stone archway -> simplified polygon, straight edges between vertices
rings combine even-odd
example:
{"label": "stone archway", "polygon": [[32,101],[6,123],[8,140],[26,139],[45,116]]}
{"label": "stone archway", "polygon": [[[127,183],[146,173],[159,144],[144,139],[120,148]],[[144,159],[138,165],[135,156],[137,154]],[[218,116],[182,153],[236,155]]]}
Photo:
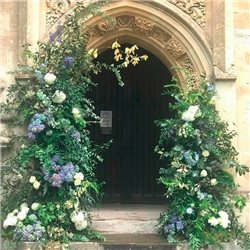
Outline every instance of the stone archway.
{"label": "stone archway", "polygon": [[[193,2],[188,4],[181,1],[159,1],[155,0],[149,1],[128,1],[115,1],[107,5],[105,8],[107,15],[113,17],[115,21],[114,25],[100,17],[93,17],[85,22],[83,32],[88,32],[90,36],[89,45],[90,48],[100,48],[109,46],[116,39],[122,42],[135,43],[151,52],[155,55],[170,69],[172,74],[177,76],[181,81],[182,85],[185,86],[184,79],[184,73],[174,69],[173,66],[189,70],[198,83],[200,75],[209,75],[213,74],[212,52],[209,46],[207,36],[204,30],[206,25],[205,18],[205,4],[202,0],[198,3]],[[47,20],[50,25],[52,24],[51,31],[55,29],[58,21],[63,22],[64,15],[55,17],[55,13],[67,12],[74,6],[67,1],[62,1],[60,7],[61,12],[58,12],[59,7],[51,4],[51,12],[47,12]]]}

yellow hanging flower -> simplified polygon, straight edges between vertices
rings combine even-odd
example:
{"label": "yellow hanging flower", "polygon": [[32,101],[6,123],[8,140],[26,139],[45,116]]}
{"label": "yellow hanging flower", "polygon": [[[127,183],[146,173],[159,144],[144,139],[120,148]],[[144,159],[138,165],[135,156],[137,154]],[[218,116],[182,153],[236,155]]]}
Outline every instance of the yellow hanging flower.
{"label": "yellow hanging flower", "polygon": [[93,57],[96,58],[97,58],[98,54],[98,49],[95,49],[93,53]]}
{"label": "yellow hanging flower", "polygon": [[129,60],[125,60],[124,65],[126,67],[128,67],[129,64]]}
{"label": "yellow hanging flower", "polygon": [[148,57],[147,55],[142,55],[140,58],[146,61],[147,61]]}
{"label": "yellow hanging flower", "polygon": [[121,46],[117,41],[117,39],[112,45],[112,49],[115,49],[121,47]]}
{"label": "yellow hanging flower", "polygon": [[139,49],[137,45],[133,45],[131,48],[131,53],[134,54],[135,54],[135,50],[138,50]]}
{"label": "yellow hanging flower", "polygon": [[88,52],[89,55],[95,58],[97,58],[98,54],[98,49],[90,49]]}
{"label": "yellow hanging flower", "polygon": [[118,54],[116,55],[115,55],[114,59],[118,62],[120,60],[122,60],[122,54]]}
{"label": "yellow hanging flower", "polygon": [[114,55],[120,54],[120,50],[117,48],[116,50],[115,48]]}
{"label": "yellow hanging flower", "polygon": [[137,65],[140,60],[138,57],[137,57],[133,57],[132,59],[132,63],[135,67],[136,63]]}

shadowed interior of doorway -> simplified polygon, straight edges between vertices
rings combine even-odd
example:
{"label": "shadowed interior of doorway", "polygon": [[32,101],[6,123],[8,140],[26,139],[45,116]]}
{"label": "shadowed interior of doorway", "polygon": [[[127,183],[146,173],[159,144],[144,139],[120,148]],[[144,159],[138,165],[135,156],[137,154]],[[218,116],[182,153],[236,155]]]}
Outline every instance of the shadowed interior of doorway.
{"label": "shadowed interior of doorway", "polygon": [[[153,152],[159,138],[159,131],[154,122],[156,120],[173,116],[168,106],[173,101],[170,96],[163,96],[162,93],[164,84],[170,83],[172,77],[169,71],[159,59],[148,51],[140,48],[139,53],[146,54],[150,57],[147,62],[142,62],[135,66],[130,66],[121,71],[125,86],[121,87],[117,84],[115,78],[111,72],[105,71],[99,75],[95,79],[97,86],[90,95],[95,104],[95,110],[96,114],[103,116],[107,124],[103,127],[99,123],[92,126],[91,133],[95,142],[101,143],[112,139],[113,142],[109,149],[104,153],[104,162],[97,167],[97,177],[101,182],[105,182],[104,189],[104,201],[109,202],[148,203],[159,203],[164,201],[163,188],[157,183],[159,168],[165,163],[160,161],[158,155]],[[108,62],[113,61],[113,55],[111,50],[107,50],[98,57],[99,61]],[[132,45],[124,44],[122,48]]]}

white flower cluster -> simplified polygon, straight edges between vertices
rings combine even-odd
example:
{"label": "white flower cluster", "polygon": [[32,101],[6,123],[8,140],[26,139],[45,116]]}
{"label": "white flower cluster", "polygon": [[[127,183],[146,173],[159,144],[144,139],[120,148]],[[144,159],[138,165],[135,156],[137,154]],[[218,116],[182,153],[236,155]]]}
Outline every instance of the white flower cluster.
{"label": "white flower cluster", "polygon": [[[28,213],[30,209],[27,203],[22,203],[20,207],[20,211],[17,209],[14,210],[10,213],[7,216],[3,223],[3,226],[5,229],[10,226],[17,226],[18,222],[22,222],[25,218],[26,219]],[[39,208],[40,204],[38,203],[34,203],[31,205],[31,209],[35,211]]]}
{"label": "white flower cluster", "polygon": [[206,177],[208,174],[206,170],[204,168],[200,173],[201,178],[202,177]]}
{"label": "white flower cluster", "polygon": [[27,214],[29,211],[28,205],[25,203],[23,203],[20,207],[20,211],[17,210],[19,209],[12,210],[14,211],[8,214],[6,219],[3,223],[3,226],[5,229],[10,226],[16,226],[18,222],[19,221],[23,221],[27,216]]}
{"label": "white flower cluster", "polygon": [[52,97],[53,102],[56,103],[60,104],[64,102],[66,98],[66,94],[63,92],[58,90],[57,89]]}
{"label": "white flower cluster", "polygon": [[73,116],[76,120],[77,119],[81,118],[81,113],[79,109],[77,108],[73,108],[72,111]]}
{"label": "white flower cluster", "polygon": [[81,185],[82,180],[83,182],[84,176],[82,172],[79,172],[75,174],[74,177],[74,185],[77,186]]}
{"label": "white flower cluster", "polygon": [[71,221],[75,224],[75,228],[78,230],[82,230],[86,228],[88,224],[87,219],[87,213],[84,211],[74,211],[71,215]]}
{"label": "white flower cluster", "polygon": [[50,73],[46,73],[46,75],[44,77],[45,82],[50,85],[52,85],[56,79],[56,76],[54,74]]}
{"label": "white flower cluster", "polygon": [[221,225],[223,228],[227,228],[230,223],[231,223],[229,219],[228,213],[224,211],[221,211],[217,214],[221,217],[217,218],[213,217],[209,218],[208,223],[212,225],[213,226]]}
{"label": "white flower cluster", "polygon": [[183,112],[182,117],[183,120],[187,122],[194,121],[197,116],[200,112],[199,107],[198,105],[192,105],[194,106],[190,106],[187,111]]}
{"label": "white flower cluster", "polygon": [[31,176],[29,180],[30,183],[34,185],[32,186],[37,190],[38,190],[41,184],[39,181],[38,182],[35,176]]}

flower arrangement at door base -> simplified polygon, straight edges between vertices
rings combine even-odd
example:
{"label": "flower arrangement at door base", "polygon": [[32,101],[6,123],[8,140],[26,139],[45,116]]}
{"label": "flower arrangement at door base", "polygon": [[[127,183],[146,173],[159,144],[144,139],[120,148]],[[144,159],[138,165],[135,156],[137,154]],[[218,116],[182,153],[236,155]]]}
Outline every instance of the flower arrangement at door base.
{"label": "flower arrangement at door base", "polygon": [[98,55],[98,49],[87,49],[88,34],[83,33],[83,21],[90,15],[101,14],[100,9],[103,3],[95,3],[86,7],[83,3],[77,3],[72,13],[68,15],[64,24],[58,26],[56,31],[50,34],[50,40],[46,43],[38,42],[39,51],[33,52],[29,49],[29,45],[25,45],[25,54],[34,61],[31,65],[26,65],[19,68],[17,72],[24,71],[31,77],[24,83],[17,82],[9,87],[7,103],[2,104],[3,113],[15,112],[15,119],[9,122],[9,126],[16,127],[21,126],[27,128],[26,136],[16,135],[12,137],[12,145],[17,153],[8,159],[2,169],[1,181],[5,194],[2,200],[1,211],[3,235],[7,241],[36,241],[46,245],[49,241],[64,243],[71,241],[87,241],[93,239],[103,239],[101,235],[91,229],[90,209],[99,201],[101,195],[100,189],[101,185],[95,178],[95,168],[98,162],[102,161],[100,154],[110,144],[96,145],[91,139],[89,128],[92,123],[99,123],[100,119],[94,112],[94,105],[88,98],[88,93],[96,85],[92,80],[94,74],[98,74],[103,69],[112,71],[117,78],[118,84],[123,85],[120,73],[121,69],[147,59],[146,55],[137,55],[138,46],[134,45],[130,48],[126,48],[124,52],[120,50],[121,45],[116,40],[112,45],[115,63],[110,65],[95,60]]}
{"label": "flower arrangement at door base", "polygon": [[226,123],[221,120],[215,106],[214,101],[216,97],[216,91],[214,85],[211,83],[202,82],[199,87],[195,87],[191,76],[187,75],[187,85],[184,90],[174,82],[166,86],[165,93],[172,96],[176,101],[170,106],[174,114],[172,118],[156,121],[161,131],[159,143],[155,149],[164,163],[164,167],[160,169],[160,176],[159,181],[164,187],[166,192],[167,208],[161,215],[159,219],[159,232],[166,237],[169,242],[189,242],[189,249],[195,250],[199,249],[208,244],[218,248],[221,242],[232,242],[236,240],[244,249],[250,249],[250,234],[245,233],[243,226],[238,222],[238,213],[242,211],[246,204],[246,197],[238,193],[236,184],[233,175],[227,170],[234,169],[237,174],[243,175],[250,170],[247,167],[238,163],[236,150],[230,140],[235,136],[235,132],[230,132]]}

